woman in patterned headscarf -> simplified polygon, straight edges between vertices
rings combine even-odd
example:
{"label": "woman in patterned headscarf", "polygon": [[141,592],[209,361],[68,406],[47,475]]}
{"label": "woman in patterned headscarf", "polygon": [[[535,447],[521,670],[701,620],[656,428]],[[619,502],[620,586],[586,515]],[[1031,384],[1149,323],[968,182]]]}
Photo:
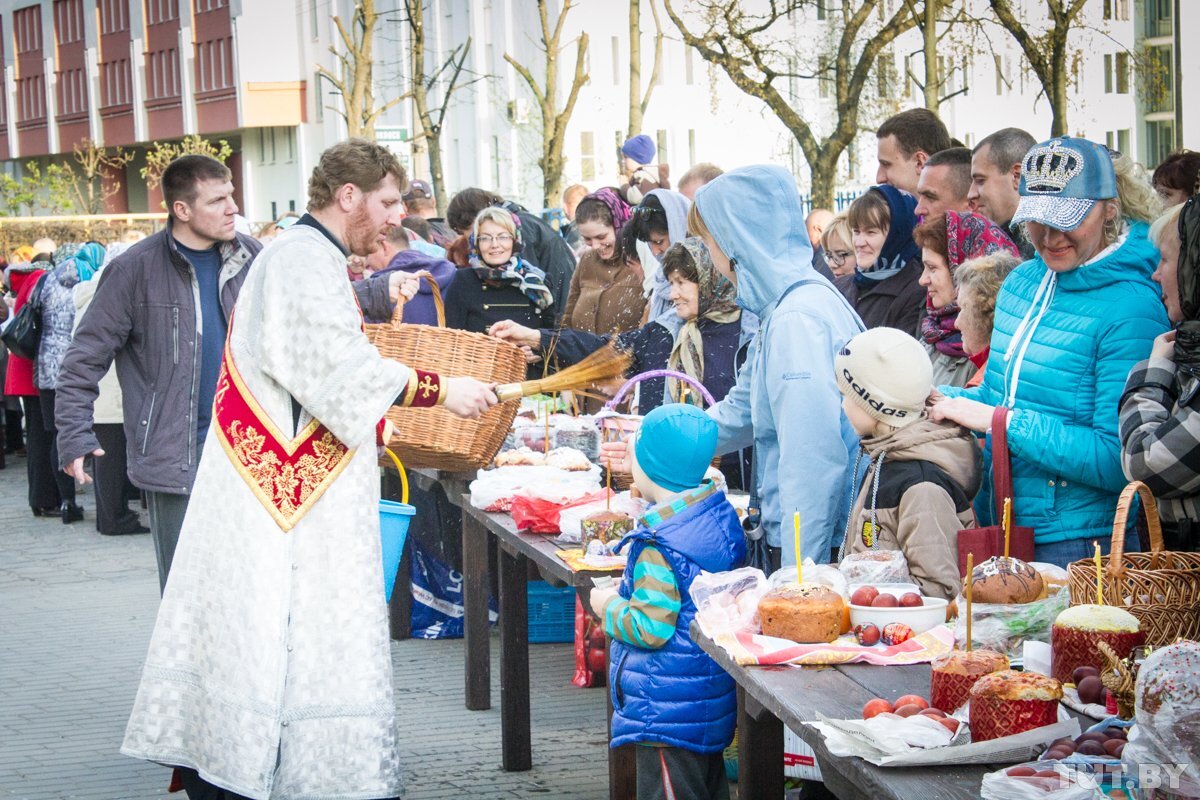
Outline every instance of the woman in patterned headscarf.
{"label": "woman in patterned headscarf", "polygon": [[925,313],[920,323],[919,334],[932,360],[934,385],[964,386],[987,357],[986,350],[975,364],[963,349],[962,337],[955,324],[960,309],[956,300],[954,273],[961,264],[968,260],[998,252],[1018,253],[1016,246],[1001,228],[984,216],[969,212],[960,213],[952,211],[926,219],[914,230],[913,238],[922,249],[923,269],[918,283],[926,288]]}
{"label": "woman in patterned headscarf", "polygon": [[[613,336],[563,328],[537,330],[506,322],[495,324],[490,334],[524,348],[531,359],[547,358],[555,370],[574,364],[611,341],[631,354],[634,360],[627,373],[628,377],[656,370],[671,369],[687,375],[702,384],[716,401],[722,399],[735,383],[737,370],[745,357],[745,348],[753,334],[735,301],[736,288],[717,271],[706,248],[700,239],[691,237],[671,246],[663,256],[663,272],[670,284],[671,310],[644,326]],[[685,382],[658,377],[639,383],[637,411],[644,414],[666,402],[686,402],[703,405],[702,397]],[[743,486],[736,452],[721,464],[732,486]]]}

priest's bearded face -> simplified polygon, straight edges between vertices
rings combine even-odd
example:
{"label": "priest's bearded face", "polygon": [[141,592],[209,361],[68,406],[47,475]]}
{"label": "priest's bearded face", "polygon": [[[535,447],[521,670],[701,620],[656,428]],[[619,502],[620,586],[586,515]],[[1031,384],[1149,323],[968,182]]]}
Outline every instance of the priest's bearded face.
{"label": "priest's bearded face", "polygon": [[360,194],[358,200],[349,213],[346,232],[346,245],[353,255],[368,256],[380,248],[390,229],[400,224],[403,214],[402,194],[394,176],[388,175],[380,186],[374,191]]}

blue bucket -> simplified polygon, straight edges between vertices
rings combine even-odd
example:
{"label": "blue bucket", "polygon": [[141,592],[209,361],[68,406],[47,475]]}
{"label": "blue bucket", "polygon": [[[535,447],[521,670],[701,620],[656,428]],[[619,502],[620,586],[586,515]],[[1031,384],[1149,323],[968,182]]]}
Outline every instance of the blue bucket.
{"label": "blue bucket", "polygon": [[385,594],[387,601],[391,599],[411,520],[415,512],[415,508],[409,504],[380,499],[379,504],[383,570]]}

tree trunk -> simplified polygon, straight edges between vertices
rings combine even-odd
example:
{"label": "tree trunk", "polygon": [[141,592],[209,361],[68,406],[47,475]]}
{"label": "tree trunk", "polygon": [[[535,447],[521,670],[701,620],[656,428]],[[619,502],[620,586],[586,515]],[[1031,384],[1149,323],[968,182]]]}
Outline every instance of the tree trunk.
{"label": "tree trunk", "polygon": [[444,219],[448,202],[444,186],[444,175],[440,139],[441,129],[434,132],[428,132],[426,138],[432,187],[436,201],[437,215]]}
{"label": "tree trunk", "polygon": [[937,32],[937,3],[932,0],[925,0],[924,7],[924,22],[922,23],[924,43],[923,48],[925,77],[923,91],[924,107],[934,113],[938,112],[941,89],[941,76],[938,66],[937,45],[938,41]]}
{"label": "tree trunk", "polygon": [[1068,112],[1067,75],[1065,45],[1065,31],[1062,44],[1056,45],[1051,54],[1049,81],[1050,85],[1046,87],[1047,95],[1051,105],[1052,115],[1051,137],[1069,135],[1067,118]]}
{"label": "tree trunk", "polygon": [[629,110],[627,138],[641,133],[643,115],[642,114],[641,83],[640,75],[641,69],[640,45],[641,41],[640,24],[640,0],[629,0],[629,44],[630,50],[629,73]]}
{"label": "tree trunk", "polygon": [[837,163],[844,146],[831,143],[827,143],[820,151],[816,158],[811,159],[810,164],[811,176],[811,208],[822,208],[833,210],[836,181]]}

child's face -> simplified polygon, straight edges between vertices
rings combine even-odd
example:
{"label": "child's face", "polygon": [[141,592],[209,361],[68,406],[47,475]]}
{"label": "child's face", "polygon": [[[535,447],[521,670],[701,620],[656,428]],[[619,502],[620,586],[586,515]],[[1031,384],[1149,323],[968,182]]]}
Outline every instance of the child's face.
{"label": "child's face", "polygon": [[637,440],[636,435],[629,439],[628,460],[634,484],[643,497],[652,498],[656,496],[657,487],[645,473],[638,462],[636,454],[636,444]]}
{"label": "child's face", "polygon": [[843,396],[842,408],[855,431],[861,437],[870,437],[876,432],[877,421],[872,417],[856,403],[852,402],[848,397]]}

